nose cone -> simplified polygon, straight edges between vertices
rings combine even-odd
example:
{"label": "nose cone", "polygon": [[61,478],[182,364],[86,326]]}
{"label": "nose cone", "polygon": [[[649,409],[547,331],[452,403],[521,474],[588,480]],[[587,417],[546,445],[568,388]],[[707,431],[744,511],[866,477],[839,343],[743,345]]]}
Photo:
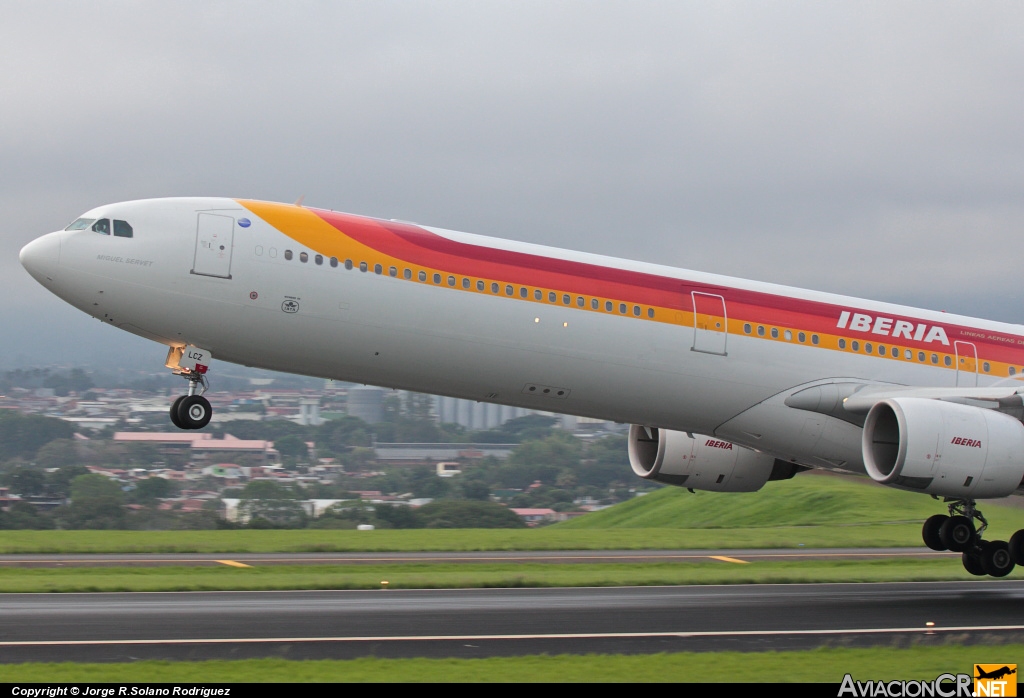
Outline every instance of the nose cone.
{"label": "nose cone", "polygon": [[36,280],[45,285],[51,284],[54,280],[59,263],[61,242],[59,233],[52,233],[43,236],[31,242],[22,248],[19,257],[20,263]]}

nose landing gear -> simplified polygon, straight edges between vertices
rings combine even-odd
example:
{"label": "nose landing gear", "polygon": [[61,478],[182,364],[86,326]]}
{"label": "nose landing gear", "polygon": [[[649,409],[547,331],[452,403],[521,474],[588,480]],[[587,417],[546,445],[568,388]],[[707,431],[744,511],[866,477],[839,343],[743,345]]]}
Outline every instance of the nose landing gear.
{"label": "nose landing gear", "polygon": [[[981,538],[988,527],[988,522],[975,505],[975,500],[965,499],[947,500],[949,515],[934,515],[925,521],[922,531],[922,538],[928,547],[937,551],[949,550],[962,553],[962,564],[969,573],[978,576],[1004,577],[1012,571],[1016,564],[1024,565],[1024,530],[1017,531],[1008,543],[1004,541],[986,541]],[[979,521],[980,526],[975,527],[974,521]]]}
{"label": "nose landing gear", "polygon": [[203,396],[209,386],[205,375],[208,369],[210,352],[194,347],[172,347],[169,352],[166,364],[176,374],[189,381],[188,394],[179,397],[172,403],[169,413],[171,422],[180,429],[191,430],[201,429],[210,422],[212,415],[212,408],[209,401]]}

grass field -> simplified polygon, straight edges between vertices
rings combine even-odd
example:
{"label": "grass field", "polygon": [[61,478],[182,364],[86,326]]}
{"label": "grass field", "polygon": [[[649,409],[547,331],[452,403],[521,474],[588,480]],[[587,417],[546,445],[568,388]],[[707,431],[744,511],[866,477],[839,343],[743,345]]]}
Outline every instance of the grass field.
{"label": "grass field", "polygon": [[[790,481],[770,482],[757,493],[691,493],[670,487],[573,520],[544,528],[520,530],[440,529],[359,531],[339,530],[105,531],[4,531],[0,539],[0,553],[70,553],[199,552],[203,553],[453,551],[516,550],[675,549],[806,547],[860,547],[921,546],[920,525],[929,515],[945,511],[944,505],[927,497],[883,487],[862,479],[805,473]],[[989,538],[1008,539],[1014,530],[1024,528],[1024,510],[998,503],[985,502],[983,508],[993,527]]]}
{"label": "grass field", "polygon": [[147,661],[101,664],[51,663],[1,665],[0,674],[7,683],[120,682],[156,683],[161,682],[492,682],[513,683],[536,682],[699,682],[752,683],[775,682],[819,682],[839,684],[847,672],[857,681],[908,679],[931,680],[943,673],[972,673],[974,663],[1019,663],[1024,657],[1024,645],[967,646],[945,645],[932,647],[858,649],[828,648],[802,652],[741,653],[737,652],[681,653],[646,655],[571,655],[476,659],[364,659],[337,661],[292,661],[276,659],[194,662]]}
{"label": "grass field", "polygon": [[[937,581],[978,579],[965,572],[958,558],[944,559],[766,561],[742,564],[711,560],[647,563],[556,564],[538,563],[487,563],[455,564],[445,563],[273,566],[240,569],[232,567],[132,567],[12,568],[0,569],[0,593],[23,592],[65,592],[180,591],[320,589],[381,589],[385,580],[389,589],[418,588],[579,587],[767,583]],[[1024,579],[1024,570],[1016,569],[1007,579]]]}

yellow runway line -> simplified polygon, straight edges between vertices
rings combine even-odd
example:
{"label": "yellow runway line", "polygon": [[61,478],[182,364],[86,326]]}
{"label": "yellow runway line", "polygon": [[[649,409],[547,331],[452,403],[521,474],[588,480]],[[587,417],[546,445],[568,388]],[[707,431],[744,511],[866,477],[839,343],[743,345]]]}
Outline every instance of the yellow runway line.
{"label": "yellow runway line", "polygon": [[724,556],[708,556],[712,559],[727,562],[739,564],[749,564],[749,561],[745,561],[740,559]]}
{"label": "yellow runway line", "polygon": [[243,563],[231,560],[215,560],[215,562],[229,566],[241,568],[251,568],[251,566]]}

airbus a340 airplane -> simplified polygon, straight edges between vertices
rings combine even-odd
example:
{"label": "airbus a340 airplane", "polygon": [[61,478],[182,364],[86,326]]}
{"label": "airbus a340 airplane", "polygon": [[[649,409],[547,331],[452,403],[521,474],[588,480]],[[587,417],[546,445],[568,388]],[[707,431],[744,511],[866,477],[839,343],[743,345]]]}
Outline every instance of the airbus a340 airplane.
{"label": "airbus a340 airplane", "polygon": [[170,419],[182,429],[203,428],[211,418],[210,404],[203,396],[210,356],[250,366],[631,423],[628,452],[633,471],[642,478],[695,489],[748,492],[812,467],[866,474],[881,484],[945,498],[950,515],[937,514],[924,522],[923,539],[932,549],[961,551],[964,566],[973,574],[1003,576],[1024,561],[1024,529],[1008,542],[982,540],[987,524],[975,500],[1004,497],[1022,490],[1024,460],[1024,327],[455,232],[393,220],[382,220],[292,205],[219,198],[183,198],[127,202],[94,208],[70,225],[25,245],[19,257],[29,273],[52,292],[95,318],[169,347],[167,367],[187,378],[190,388],[171,406]]}

